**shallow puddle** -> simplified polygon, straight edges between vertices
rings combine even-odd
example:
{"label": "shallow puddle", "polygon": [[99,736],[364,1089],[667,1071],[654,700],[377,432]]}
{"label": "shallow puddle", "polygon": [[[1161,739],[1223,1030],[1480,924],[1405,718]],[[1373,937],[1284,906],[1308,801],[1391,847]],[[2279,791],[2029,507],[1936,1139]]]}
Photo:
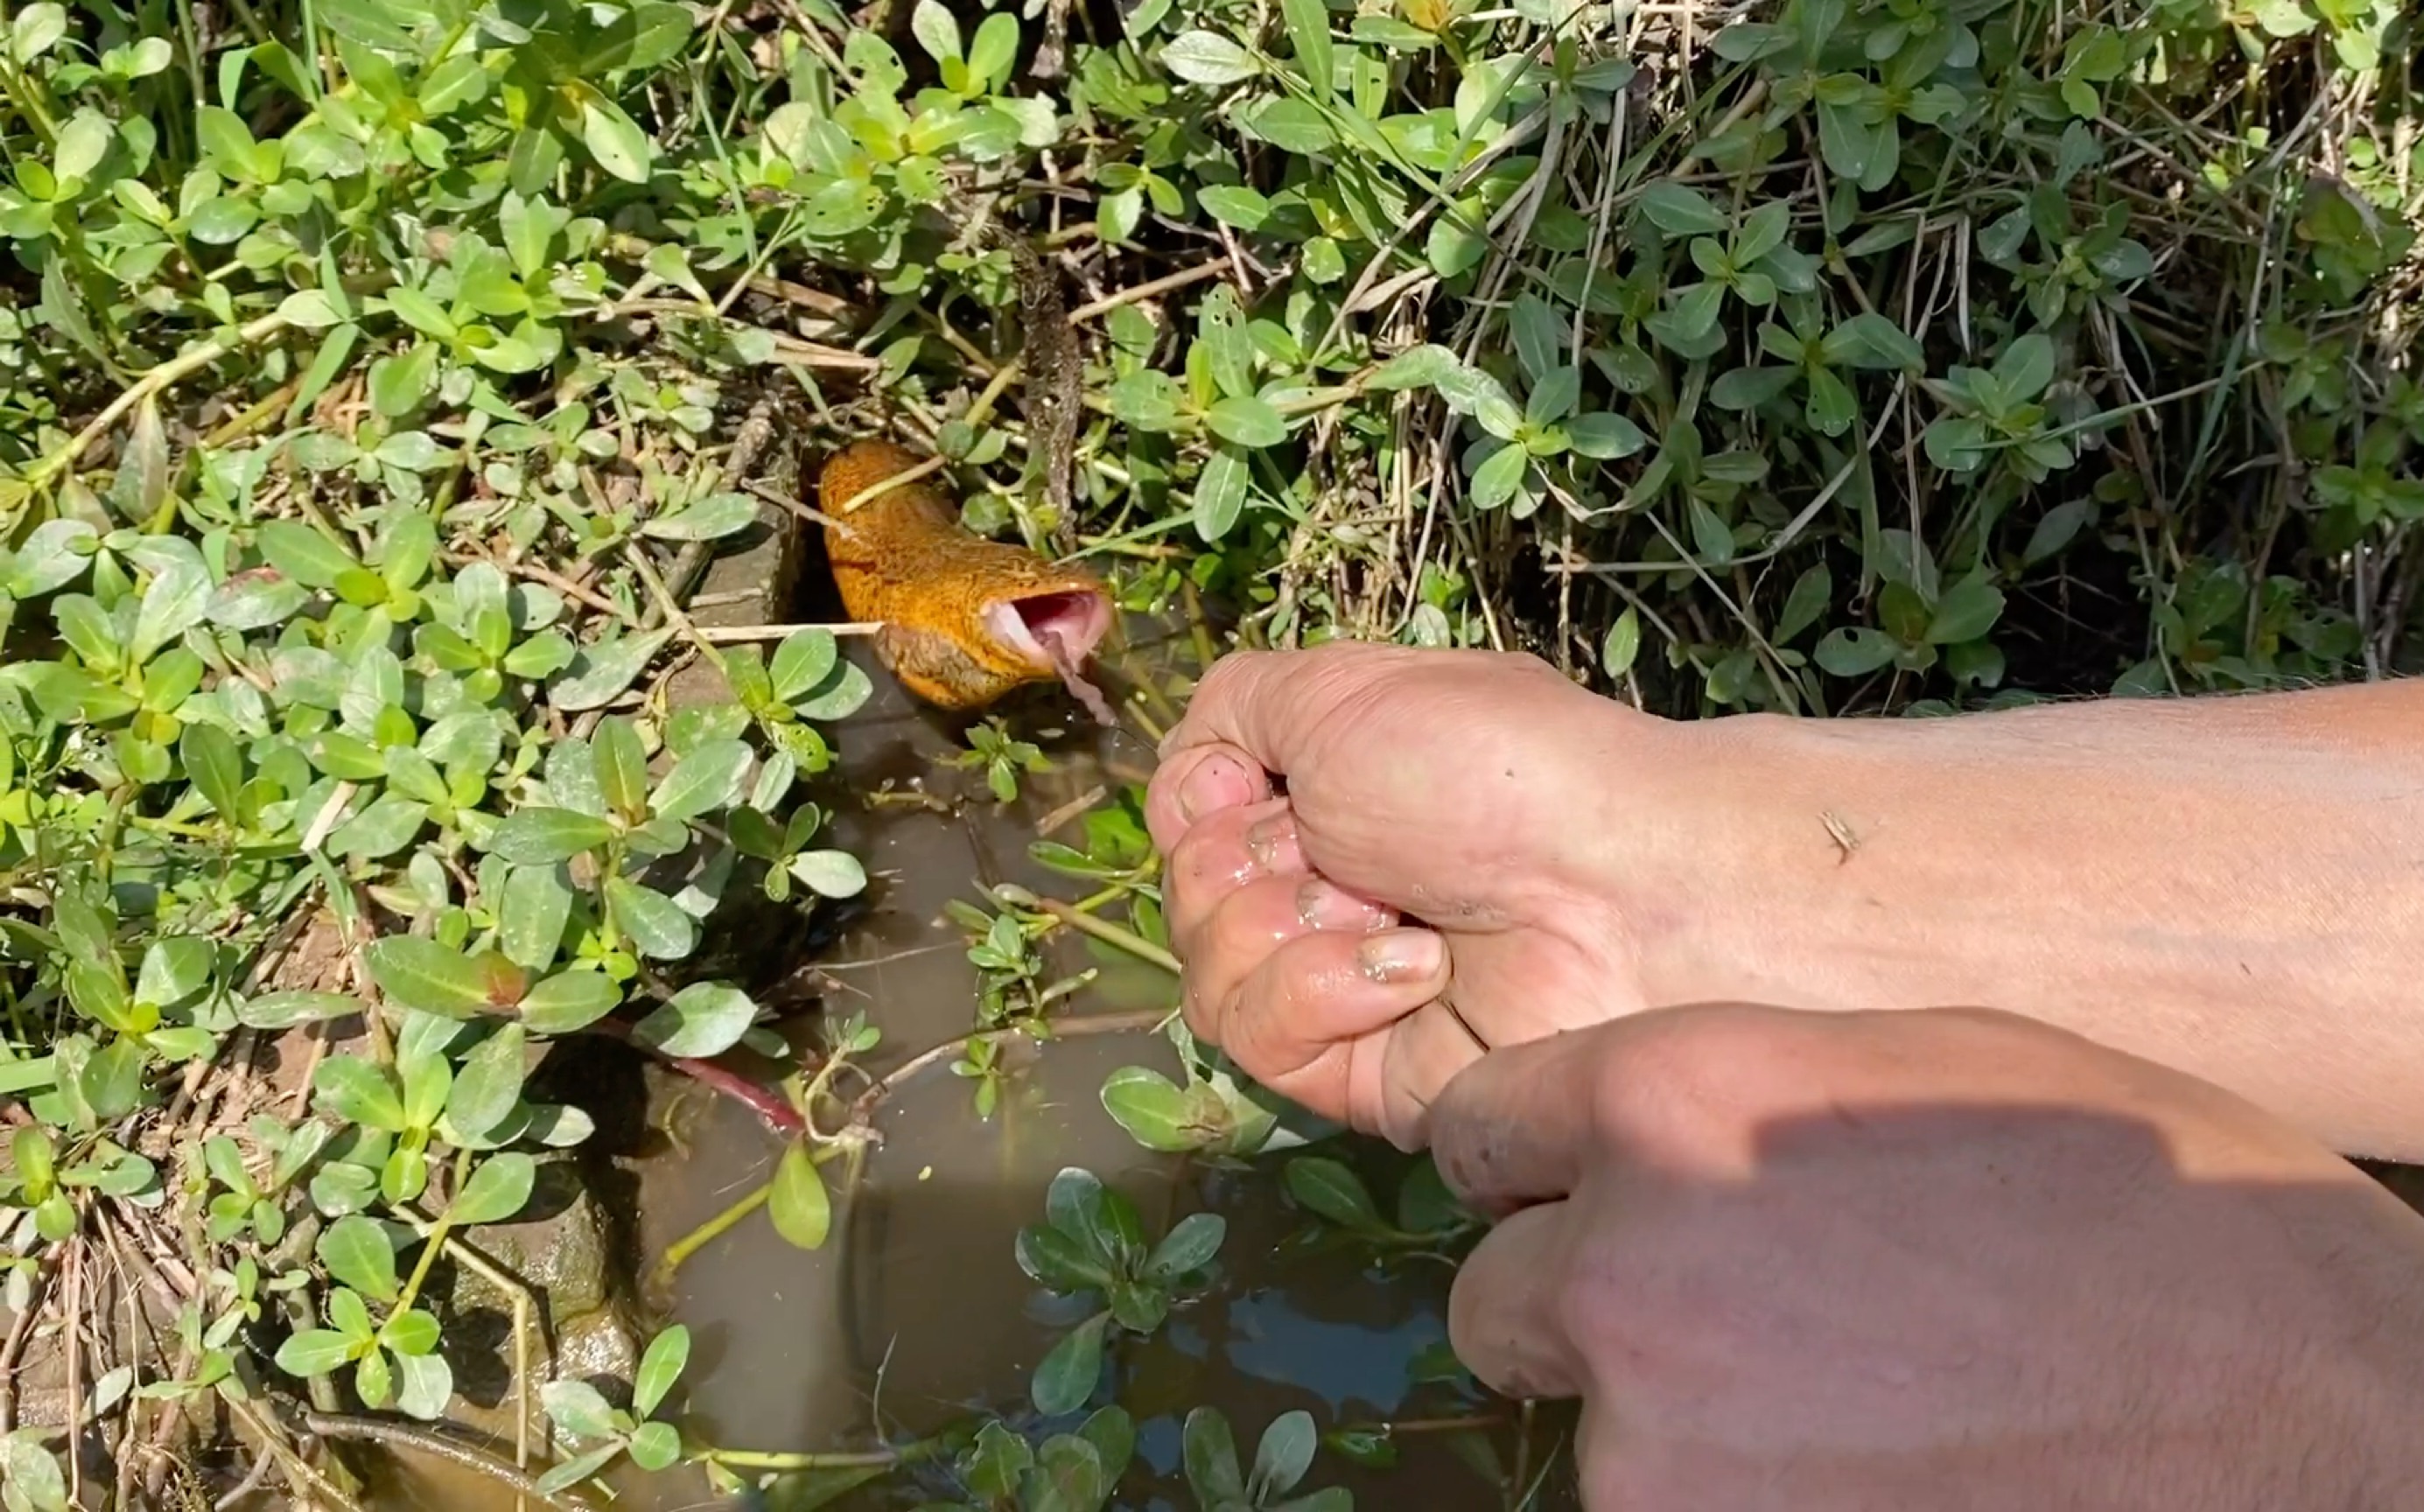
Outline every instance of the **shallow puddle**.
{"label": "shallow puddle", "polygon": [[[1029,1281],[1013,1259],[1017,1229],[1042,1218],[1046,1186],[1063,1167],[1084,1166],[1132,1197],[1153,1233],[1199,1208],[1227,1216],[1220,1287],[1149,1340],[1122,1346],[1118,1399],[1139,1422],[1139,1456],[1113,1504],[1142,1509],[1192,1506],[1179,1473],[1179,1423],[1198,1404],[1222,1409],[1249,1458],[1263,1426],[1284,1410],[1307,1409],[1321,1428],[1393,1424],[1394,1468],[1371,1471],[1324,1452],[1300,1489],[1343,1484],[1364,1508],[1570,1507],[1559,1434],[1536,1424],[1526,1467],[1506,1406],[1424,1377],[1443,1358],[1448,1268],[1435,1258],[1391,1260],[1311,1245],[1281,1191],[1276,1156],[1244,1169],[1146,1153],[1105,1113],[1098,1093],[1108,1073],[1132,1063],[1175,1073],[1175,1054],[1157,1034],[1076,1034],[1022,1053],[992,1119],[976,1116],[971,1087],[938,1058],[887,1098],[874,1120],[881,1135],[823,1249],[808,1253],[787,1244],[760,1211],[689,1257],[661,1299],[694,1336],[683,1421],[698,1440],[746,1452],[863,1450],[904,1441],[984,1412],[1028,1422],[1028,1374],[1077,1315]],[[971,1029],[976,971],[944,906],[1004,881],[1068,899],[1087,886],[1029,858],[1040,822],[1067,815],[1054,837],[1076,843],[1081,800],[1148,772],[1153,743],[1134,727],[1097,731],[1054,696],[1018,706],[1013,730],[1045,747],[1054,770],[1026,776],[1016,804],[996,804],[979,772],[940,767],[964,724],[912,705],[879,670],[877,698],[837,733],[843,769],[831,792],[892,790],[894,798],[840,814],[834,839],[863,857],[875,879],[870,910],[817,957],[830,1011],[862,1010],[885,1036],[869,1067],[884,1073]],[[765,1183],[781,1147],[748,1110],[694,1087],[659,1082],[652,1115],[667,1132],[664,1153],[637,1163],[642,1263],[653,1268],[667,1246]],[[1174,1004],[1175,984],[1162,969],[1064,931],[1049,944],[1060,973],[1092,965],[1100,974],[1062,1012],[1130,1017]],[[493,1485],[418,1463],[391,1478],[380,1510],[509,1507]],[[715,1504],[702,1472],[685,1469],[652,1477],[616,1477],[618,1507],[652,1512]],[[905,1475],[858,1492],[842,1505],[901,1505],[956,1494],[943,1477],[915,1486]],[[1404,1165],[1391,1152],[1351,1151],[1386,1207]],[[1144,642],[1122,659],[1130,668],[1185,649]]]}

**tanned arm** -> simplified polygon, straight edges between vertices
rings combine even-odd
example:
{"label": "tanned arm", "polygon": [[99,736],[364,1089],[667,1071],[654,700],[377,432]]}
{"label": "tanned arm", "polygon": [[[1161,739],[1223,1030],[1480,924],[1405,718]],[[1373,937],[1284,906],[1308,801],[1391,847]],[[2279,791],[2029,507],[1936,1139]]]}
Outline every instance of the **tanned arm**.
{"label": "tanned arm", "polygon": [[1819,722],[1754,715],[1672,727],[1690,757],[1676,768],[1677,803],[1699,822],[1674,836],[1667,910],[1643,923],[1651,1001],[1742,1000],[1826,1009],[1977,1004],[2027,1013],[2230,1087],[2352,1153],[2424,1157],[2424,681],[2243,696],[2056,705],[1945,719]]}

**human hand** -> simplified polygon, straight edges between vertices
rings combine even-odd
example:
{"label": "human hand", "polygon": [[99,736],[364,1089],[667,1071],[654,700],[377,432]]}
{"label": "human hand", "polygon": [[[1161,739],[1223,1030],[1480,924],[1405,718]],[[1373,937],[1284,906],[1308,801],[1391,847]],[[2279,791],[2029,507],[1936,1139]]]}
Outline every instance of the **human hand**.
{"label": "human hand", "polygon": [[1586,692],[1534,658],[1340,643],[1302,652],[1234,654],[1212,668],[1168,741],[1145,809],[1155,838],[1167,856],[1166,912],[1185,970],[1188,1022],[1255,1077],[1316,1111],[1414,1145],[1428,1098],[1483,1050],[1594,1023],[1643,1004],[1642,965],[1632,923],[1660,908],[1649,844],[1679,827],[1651,797],[1676,768],[1669,724]]}
{"label": "human hand", "polygon": [[1514,1396],[1585,1399],[1579,1462],[1587,1505],[1627,1512],[2120,1509],[2388,1506],[2413,1498],[2419,1455],[2406,1421],[2424,1377],[2416,1276],[2424,1269],[2424,1220],[2319,1144],[2223,1090],[2021,1018],[1960,1010],[1825,1014],[1742,1007],[1664,1010],[1486,1057],[1447,1086],[1431,1111],[1432,1150],[1449,1185],[1483,1211],[1506,1215],[1459,1273],[1450,1323],[1458,1356],[1483,1380]]}

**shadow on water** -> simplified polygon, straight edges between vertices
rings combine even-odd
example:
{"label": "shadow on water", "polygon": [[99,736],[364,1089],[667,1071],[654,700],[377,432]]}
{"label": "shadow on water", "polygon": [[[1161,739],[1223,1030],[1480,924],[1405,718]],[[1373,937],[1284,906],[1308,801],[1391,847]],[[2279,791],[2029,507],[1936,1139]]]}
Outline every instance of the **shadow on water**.
{"label": "shadow on water", "polygon": [[[1075,1319],[1019,1271],[1012,1248],[1019,1227],[1039,1220],[1053,1174],[1081,1165],[1129,1194],[1154,1231],[1207,1206],[1229,1218],[1220,1286],[1145,1344],[1123,1349],[1119,1399],[1140,1422],[1139,1458],[1114,1504],[1142,1508],[1191,1506],[1177,1476],[1180,1421],[1198,1404],[1223,1409],[1249,1456],[1264,1424],[1289,1409],[1308,1409],[1320,1425],[1402,1421],[1394,1470],[1371,1472],[1325,1453],[1305,1485],[1348,1485],[1364,1507],[1462,1509],[1498,1505],[1501,1492],[1479,1465],[1510,1444],[1510,1434],[1456,1428],[1496,1409],[1450,1385],[1421,1383],[1421,1362],[1443,1352],[1448,1270],[1434,1259],[1389,1265],[1291,1243],[1300,1218],[1281,1199],[1276,1169],[1224,1170],[1143,1152],[1102,1109],[1099,1087],[1122,1064],[1176,1070],[1168,1042],[1149,1033],[1074,1037],[1025,1053],[991,1120],[976,1117],[969,1084],[937,1063],[900,1087],[876,1114],[880,1137],[823,1249],[800,1251],[758,1213],[689,1257],[662,1300],[694,1337],[681,1421],[698,1441],[755,1451],[868,1449],[991,1413],[1026,1421],[1029,1371]],[[877,696],[837,733],[841,770],[818,796],[838,813],[833,838],[867,861],[872,902],[817,957],[827,1011],[861,1011],[885,1037],[869,1066],[879,1074],[970,1029],[976,976],[944,905],[1001,882],[1069,898],[1078,885],[1036,865],[1027,851],[1050,816],[1073,816],[1054,837],[1072,841],[1082,799],[1149,774],[1154,744],[1136,728],[1096,731],[1054,690],[998,711],[1051,757],[1053,770],[1026,776],[1017,803],[997,805],[979,773],[939,766],[971,724],[910,703],[859,642],[849,651],[874,674]],[[617,1140],[643,1263],[767,1181],[780,1146],[744,1108],[650,1072],[649,1128]],[[1096,1015],[1170,1007],[1175,986],[1161,970],[1086,938],[1054,939],[1056,972],[1098,971],[1068,1011]],[[379,1512],[511,1505],[490,1484],[417,1461],[393,1472]],[[645,1512],[714,1504],[702,1474],[618,1478],[616,1506]],[[1128,668],[1191,660],[1174,637],[1129,627]],[[946,1483],[858,1492],[854,1505],[903,1504],[954,1494]],[[798,941],[708,941],[726,957],[791,950]]]}

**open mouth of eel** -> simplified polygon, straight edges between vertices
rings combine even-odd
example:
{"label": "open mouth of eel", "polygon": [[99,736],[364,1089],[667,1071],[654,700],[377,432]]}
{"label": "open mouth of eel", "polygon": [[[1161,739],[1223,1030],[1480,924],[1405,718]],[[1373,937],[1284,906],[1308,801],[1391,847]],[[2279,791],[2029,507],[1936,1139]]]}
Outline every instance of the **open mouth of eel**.
{"label": "open mouth of eel", "polygon": [[984,613],[986,626],[999,643],[1018,653],[1040,670],[1048,667],[1098,722],[1106,725],[1116,724],[1116,715],[1102,692],[1084,674],[1085,663],[1111,628],[1113,610],[1108,597],[1099,591],[1076,589],[1041,593],[989,604]]}

